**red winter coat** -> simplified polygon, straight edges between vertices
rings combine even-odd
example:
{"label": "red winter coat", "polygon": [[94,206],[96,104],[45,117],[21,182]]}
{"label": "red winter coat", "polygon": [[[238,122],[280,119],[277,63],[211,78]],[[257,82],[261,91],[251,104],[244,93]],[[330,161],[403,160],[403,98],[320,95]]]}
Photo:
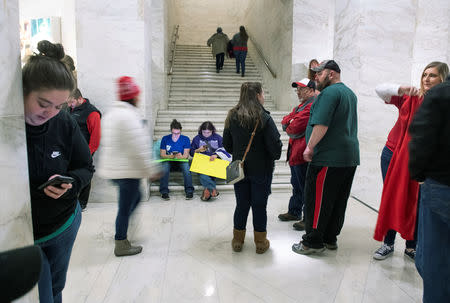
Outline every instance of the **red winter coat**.
{"label": "red winter coat", "polygon": [[287,160],[290,166],[300,165],[306,162],[303,158],[303,153],[306,147],[305,133],[308,122],[310,115],[310,109],[315,97],[311,97],[311,98],[294,108],[292,112],[284,117],[281,123],[284,131],[290,136],[287,155]]}
{"label": "red winter coat", "polygon": [[399,116],[400,130],[398,140],[385,178],[378,217],[374,235],[374,239],[378,241],[382,241],[388,230],[392,229],[400,233],[403,238],[407,240],[413,240],[416,221],[419,186],[418,182],[411,179],[408,167],[409,156],[408,147],[410,137],[407,131],[416,111],[424,98],[415,96],[412,97],[404,95],[405,101],[401,107]]}

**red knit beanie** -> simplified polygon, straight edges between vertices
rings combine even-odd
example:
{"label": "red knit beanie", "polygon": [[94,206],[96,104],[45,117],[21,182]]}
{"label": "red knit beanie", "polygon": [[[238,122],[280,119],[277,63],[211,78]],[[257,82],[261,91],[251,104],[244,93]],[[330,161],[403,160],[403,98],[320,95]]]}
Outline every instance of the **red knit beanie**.
{"label": "red knit beanie", "polygon": [[137,85],[131,77],[125,76],[123,76],[119,78],[117,82],[118,86],[118,91],[119,99],[122,101],[127,101],[132,99],[139,95],[140,91],[139,87]]}

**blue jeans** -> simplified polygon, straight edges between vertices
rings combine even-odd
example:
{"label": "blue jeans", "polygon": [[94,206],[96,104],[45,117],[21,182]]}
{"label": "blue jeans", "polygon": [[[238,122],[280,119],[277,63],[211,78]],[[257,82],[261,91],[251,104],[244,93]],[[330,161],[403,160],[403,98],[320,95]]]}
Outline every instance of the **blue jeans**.
{"label": "blue jeans", "polygon": [[[391,160],[393,155],[393,151],[391,151],[388,147],[384,146],[381,156],[381,169],[383,181],[384,182],[388,169]],[[396,236],[396,231],[394,230],[389,230],[386,234],[384,239],[384,243],[391,246],[394,245]],[[416,245],[416,240],[406,240],[406,248],[411,248],[415,249]],[[415,233],[415,239],[416,237],[416,231]]]}
{"label": "blue jeans", "polygon": [[217,178],[206,175],[200,174],[199,173],[199,177],[201,185],[205,188],[211,191],[214,189],[216,189],[216,179]]}
{"label": "blue jeans", "polygon": [[450,295],[450,259],[448,255],[450,250],[450,186],[445,185],[429,178],[421,186],[421,197],[418,218],[419,222],[418,229],[418,233],[417,252],[415,262],[417,269],[423,280],[423,302],[426,303],[448,302]]}
{"label": "blue jeans", "polygon": [[57,236],[45,242],[38,244],[42,250],[42,269],[40,278],[38,283],[39,295],[39,299],[41,303],[58,303],[62,302],[62,291],[65,285],[68,267],[72,250],[81,222],[81,208],[77,201],[77,206],[75,210],[75,217],[71,225],[67,229]]}
{"label": "blue jeans", "polygon": [[247,54],[247,51],[234,51],[234,52],[236,59],[236,72],[239,73],[240,69],[243,76],[245,73],[245,62]]}
{"label": "blue jeans", "polygon": [[179,167],[183,173],[184,181],[184,186],[186,194],[194,192],[194,188],[192,184],[192,177],[189,169],[191,169],[188,162],[165,161],[167,162],[162,162],[162,166],[163,174],[162,178],[160,180],[160,194],[168,194],[169,192],[168,184],[169,184],[170,169]]}
{"label": "blue jeans", "polygon": [[254,231],[261,232],[265,232],[267,224],[267,212],[266,210],[268,198],[271,192],[272,173],[267,175],[255,176],[248,176],[234,185],[234,189],[236,198],[236,206],[234,214],[234,228],[240,230],[246,229],[247,219],[250,208],[252,209]]}
{"label": "blue jeans", "polygon": [[294,166],[290,166],[291,174],[292,194],[289,203],[288,213],[289,213],[300,218],[302,217],[302,213],[304,202],[304,189],[305,185],[306,173],[308,166],[308,162],[303,164],[296,165]]}
{"label": "blue jeans", "polygon": [[115,224],[116,229],[115,240],[123,240],[127,239],[127,233],[129,222],[129,218],[137,206],[141,199],[141,195],[139,186],[140,182],[140,179],[114,179],[113,182],[118,185],[119,191],[118,207],[118,211]]}

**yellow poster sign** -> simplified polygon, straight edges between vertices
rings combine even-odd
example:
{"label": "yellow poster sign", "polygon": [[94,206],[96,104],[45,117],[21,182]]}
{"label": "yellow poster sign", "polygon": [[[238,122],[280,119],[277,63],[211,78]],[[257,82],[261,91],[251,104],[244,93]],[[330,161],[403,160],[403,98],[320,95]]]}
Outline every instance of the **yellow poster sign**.
{"label": "yellow poster sign", "polygon": [[206,175],[223,179],[226,179],[226,168],[230,162],[217,158],[213,161],[210,161],[210,156],[205,155],[200,153],[195,153],[191,164],[190,171]]}

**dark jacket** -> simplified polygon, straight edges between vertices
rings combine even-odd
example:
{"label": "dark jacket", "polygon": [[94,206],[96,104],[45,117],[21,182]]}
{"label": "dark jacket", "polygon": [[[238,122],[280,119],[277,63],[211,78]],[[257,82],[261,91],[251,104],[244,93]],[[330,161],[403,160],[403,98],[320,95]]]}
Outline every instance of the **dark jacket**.
{"label": "dark jacket", "polygon": [[409,146],[410,155],[409,164],[410,173],[412,178],[418,181],[423,181],[428,177],[446,185],[450,186],[450,80],[447,81],[432,88],[426,94],[423,103],[417,111],[409,129],[411,140]]}
{"label": "dark jacket", "polygon": [[101,112],[93,105],[89,102],[89,99],[85,98],[86,102],[85,102],[79,106],[75,107],[74,109],[70,109],[70,112],[73,118],[75,119],[79,126],[82,133],[88,144],[89,144],[90,140],[90,136],[91,136],[88,130],[87,121],[88,116],[93,112],[98,112],[101,118]]}
{"label": "dark jacket", "polygon": [[[77,202],[77,193],[90,182],[94,171],[91,154],[88,145],[82,135],[77,124],[65,110],[61,112],[41,126],[26,125],[26,131],[29,175],[33,230],[35,240],[51,234],[64,224],[74,212]],[[75,181],[66,193],[58,199],[49,198],[43,191],[37,188],[55,174],[73,177]]]}
{"label": "dark jacket", "polygon": [[[256,133],[251,146],[244,163],[244,174],[256,176],[254,175],[272,174],[274,167],[274,161],[280,158],[281,154],[282,144],[279,133],[275,124],[268,111],[264,111],[262,117],[263,124],[258,126]],[[233,160],[241,160],[251,137],[254,126],[247,128],[242,127],[235,116],[231,116],[229,126],[224,128],[223,139],[223,144],[226,150],[233,156]]]}
{"label": "dark jacket", "polygon": [[248,50],[247,45],[248,38],[247,40],[242,39],[240,33],[238,33],[234,35],[231,42],[233,46],[233,50],[236,51],[246,51]]}
{"label": "dark jacket", "polygon": [[219,134],[215,133],[214,133],[210,136],[206,138],[205,138],[201,133],[194,137],[191,143],[190,155],[194,157],[195,150],[202,146],[207,145],[207,150],[204,152],[201,153],[210,156],[214,154],[217,149],[223,147],[222,138]]}

